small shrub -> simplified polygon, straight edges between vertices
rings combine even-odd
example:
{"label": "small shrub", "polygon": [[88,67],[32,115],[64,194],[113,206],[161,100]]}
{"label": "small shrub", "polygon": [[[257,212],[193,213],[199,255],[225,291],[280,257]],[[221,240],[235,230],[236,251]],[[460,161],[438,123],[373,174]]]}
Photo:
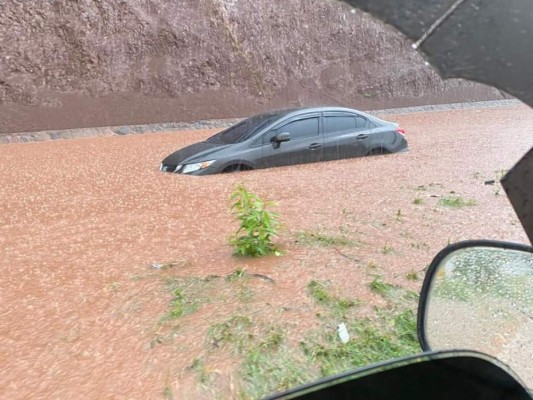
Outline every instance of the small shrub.
{"label": "small shrub", "polygon": [[238,231],[230,238],[230,243],[234,248],[234,255],[257,257],[273,253],[280,256],[279,250],[272,241],[273,236],[277,236],[279,224],[278,219],[280,215],[268,209],[273,203],[269,202],[265,202],[258,196],[250,192],[242,185],[238,185],[230,198],[233,203],[231,208],[240,224]]}
{"label": "small shrub", "polygon": [[420,198],[415,198],[413,202],[413,204],[417,205],[421,205],[423,204],[423,200]]}

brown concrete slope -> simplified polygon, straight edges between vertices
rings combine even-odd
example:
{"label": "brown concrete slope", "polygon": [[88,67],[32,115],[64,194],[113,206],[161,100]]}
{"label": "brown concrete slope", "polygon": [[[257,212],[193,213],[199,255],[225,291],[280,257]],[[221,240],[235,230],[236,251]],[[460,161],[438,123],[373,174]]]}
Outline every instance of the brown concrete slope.
{"label": "brown concrete slope", "polygon": [[268,109],[292,106],[325,104],[367,109],[498,98],[500,94],[481,85],[457,81],[443,82],[400,34],[364,13],[337,2],[298,0],[270,2],[246,0],[122,1],[118,2],[57,0],[53,2],[36,2],[13,0],[0,3],[0,132],[28,132],[58,129],[190,121],[201,119],[240,117]]}

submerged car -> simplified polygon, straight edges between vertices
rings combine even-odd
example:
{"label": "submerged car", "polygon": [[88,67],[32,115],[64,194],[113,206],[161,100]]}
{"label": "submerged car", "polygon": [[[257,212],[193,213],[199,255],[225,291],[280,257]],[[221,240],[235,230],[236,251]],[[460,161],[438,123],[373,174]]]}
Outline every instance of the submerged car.
{"label": "submerged car", "polygon": [[408,147],[404,131],[398,124],[382,120],[368,114],[353,109],[333,107],[319,107],[277,111],[258,115],[248,118],[209,138],[205,141],[193,144],[168,155],[162,162],[160,167],[162,171],[194,175],[201,175],[257,169],[342,159],[377,154],[384,154],[407,151]]}

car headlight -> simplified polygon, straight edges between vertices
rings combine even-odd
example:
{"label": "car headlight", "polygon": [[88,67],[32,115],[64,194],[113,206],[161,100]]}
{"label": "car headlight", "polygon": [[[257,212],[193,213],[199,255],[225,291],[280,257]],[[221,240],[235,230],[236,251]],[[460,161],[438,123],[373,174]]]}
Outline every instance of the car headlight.
{"label": "car headlight", "polygon": [[191,164],[187,164],[183,166],[180,172],[183,173],[188,173],[207,168],[215,162],[217,160],[209,160],[211,161],[206,161],[198,163]]}

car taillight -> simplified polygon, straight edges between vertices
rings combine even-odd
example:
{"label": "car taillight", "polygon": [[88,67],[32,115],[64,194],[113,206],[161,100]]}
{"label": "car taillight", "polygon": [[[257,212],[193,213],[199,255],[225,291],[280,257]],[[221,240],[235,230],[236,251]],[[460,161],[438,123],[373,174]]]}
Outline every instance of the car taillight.
{"label": "car taillight", "polygon": [[396,132],[404,136],[405,136],[405,130],[399,127],[397,127],[396,130]]}

